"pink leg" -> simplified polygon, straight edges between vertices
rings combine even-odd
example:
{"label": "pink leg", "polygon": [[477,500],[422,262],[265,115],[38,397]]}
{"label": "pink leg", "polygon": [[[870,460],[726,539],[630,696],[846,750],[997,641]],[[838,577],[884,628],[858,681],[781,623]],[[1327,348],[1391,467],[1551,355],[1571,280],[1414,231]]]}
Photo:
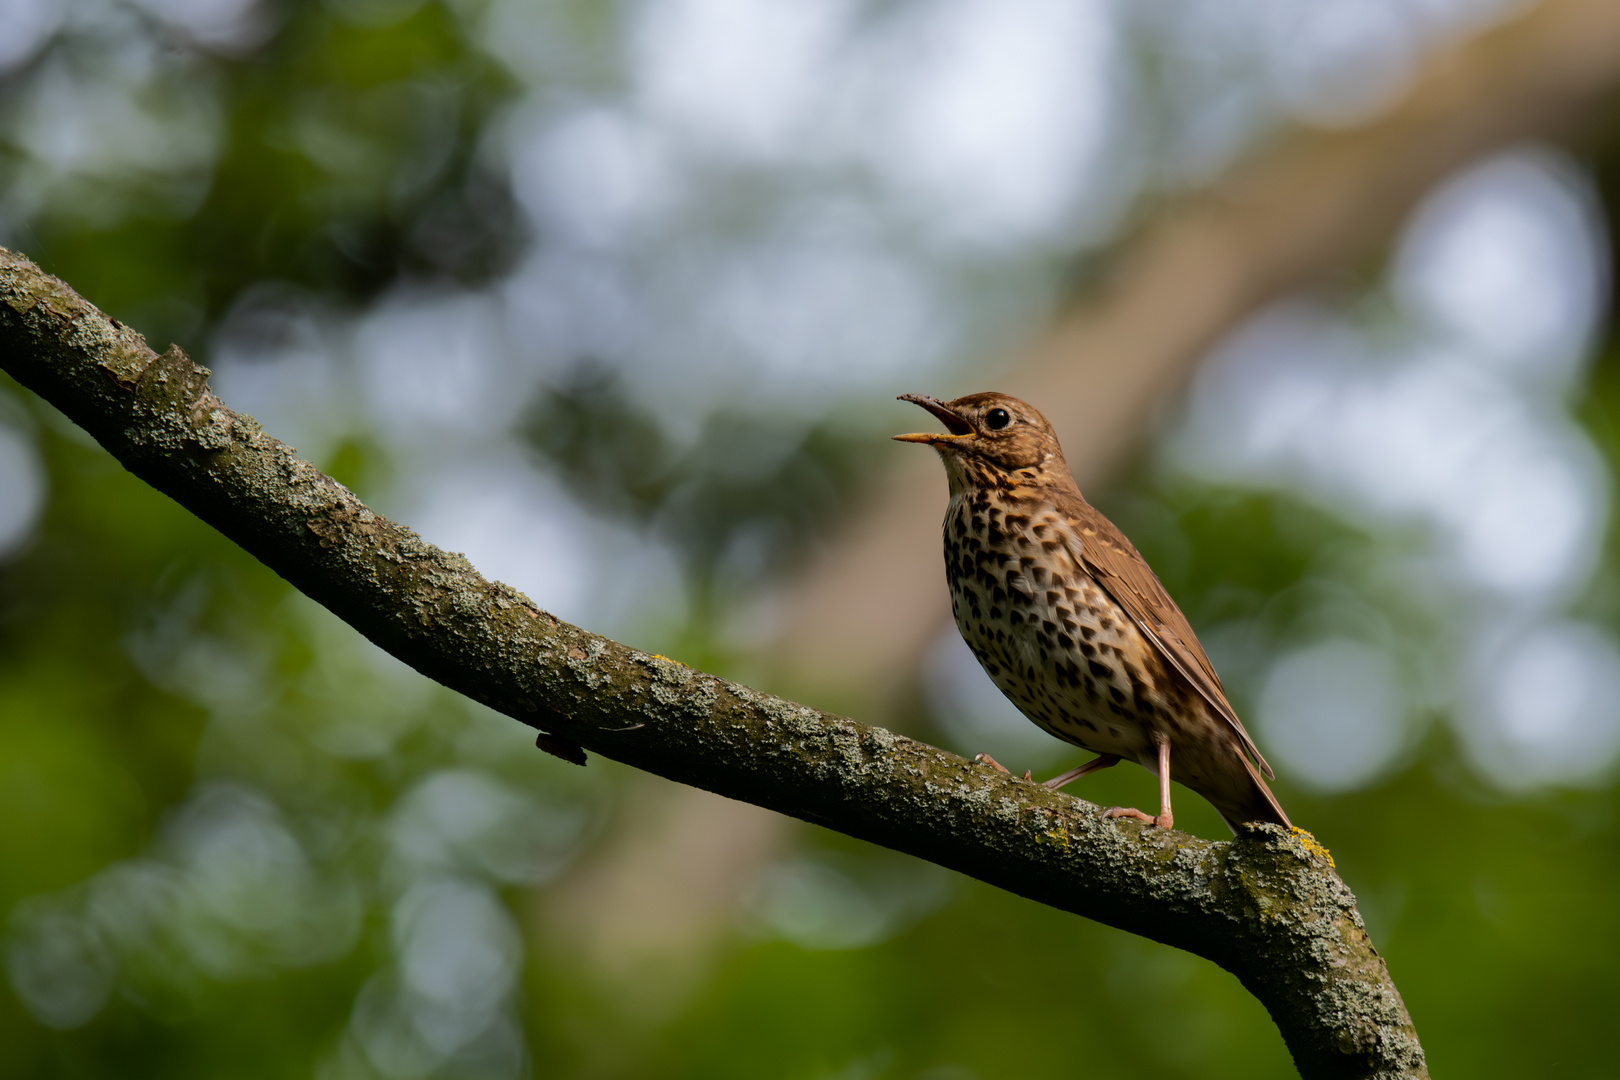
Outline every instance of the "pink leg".
{"label": "pink leg", "polygon": [[1061,775],[1043,782],[1043,786],[1054,789],[1058,789],[1093,772],[1112,767],[1121,760],[1118,756],[1104,754],[1084,764]]}
{"label": "pink leg", "polygon": [[1153,824],[1166,829],[1173,828],[1173,815],[1171,807],[1170,778],[1170,744],[1168,738],[1160,737],[1158,744],[1158,766],[1160,793],[1160,812],[1156,818],[1148,815],[1134,808],[1114,807],[1105,812],[1105,817],[1110,818],[1130,817],[1148,824]]}

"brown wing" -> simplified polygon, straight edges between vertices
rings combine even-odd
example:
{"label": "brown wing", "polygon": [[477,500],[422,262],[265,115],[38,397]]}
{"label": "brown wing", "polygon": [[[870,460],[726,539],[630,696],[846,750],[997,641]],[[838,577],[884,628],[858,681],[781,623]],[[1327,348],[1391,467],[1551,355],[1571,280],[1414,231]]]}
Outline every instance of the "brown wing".
{"label": "brown wing", "polygon": [[1220,680],[1184,615],[1130,541],[1105,517],[1076,494],[1055,492],[1055,508],[1080,528],[1079,537],[1065,537],[1071,543],[1071,555],[1090,572],[1091,576],[1129,615],[1163,655],[1229,724],[1268,779],[1275,776],[1225,697]]}

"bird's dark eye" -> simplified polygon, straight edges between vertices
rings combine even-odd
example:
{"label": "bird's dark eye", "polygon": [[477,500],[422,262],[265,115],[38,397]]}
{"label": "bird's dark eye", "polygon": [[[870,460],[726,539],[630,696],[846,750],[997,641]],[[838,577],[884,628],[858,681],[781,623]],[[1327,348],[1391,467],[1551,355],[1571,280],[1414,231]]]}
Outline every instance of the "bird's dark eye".
{"label": "bird's dark eye", "polygon": [[985,426],[991,430],[1000,430],[1008,426],[1012,419],[1010,414],[1007,410],[998,407],[991,410],[985,415]]}

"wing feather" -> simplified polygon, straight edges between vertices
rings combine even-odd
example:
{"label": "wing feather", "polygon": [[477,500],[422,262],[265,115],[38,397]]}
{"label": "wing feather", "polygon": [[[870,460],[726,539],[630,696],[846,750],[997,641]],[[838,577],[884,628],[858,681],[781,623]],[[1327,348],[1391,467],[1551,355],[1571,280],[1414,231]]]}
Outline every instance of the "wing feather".
{"label": "wing feather", "polygon": [[1076,494],[1058,493],[1055,509],[1079,528],[1080,535],[1064,535],[1071,555],[1126,612],[1158,650],[1228,724],[1267,778],[1275,776],[1228,701],[1218,676],[1186,618],[1133,545],[1110,521]]}

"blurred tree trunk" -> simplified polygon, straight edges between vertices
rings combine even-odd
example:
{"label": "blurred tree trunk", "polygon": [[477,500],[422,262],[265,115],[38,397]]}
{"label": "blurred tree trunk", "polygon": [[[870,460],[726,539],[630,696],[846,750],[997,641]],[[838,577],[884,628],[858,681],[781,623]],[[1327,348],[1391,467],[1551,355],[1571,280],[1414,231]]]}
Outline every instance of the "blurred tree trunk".
{"label": "blurred tree trunk", "polygon": [[1327,853],[1305,833],[1258,825],[1231,842],[1213,843],[1173,831],[1105,818],[1097,806],[884,731],[733,684],[562,623],[514,589],[482,578],[462,556],[441,551],[371,509],[212,394],[207,374],[175,347],[158,357],[142,339],[26,260],[0,248],[0,367],[84,428],[133,473],[182,504],[380,646],[425,675],[544,732],[541,743],[568,756],[573,743],[659,775],[812,822],[938,863],[1022,895],[1204,956],[1234,973],[1267,1007],[1306,1077],[1425,1077],[1425,1058],[1404,1005]]}
{"label": "blurred tree trunk", "polygon": [[[1527,137],[1554,136],[1601,118],[1620,71],[1620,5],[1608,0],[1548,0],[1526,15],[1432,54],[1400,99],[1359,127],[1337,131],[1294,130],[1283,134],[1205,190],[1166,205],[1116,245],[1112,272],[1093,284],[1017,355],[960,390],[1002,389],[1035,402],[1056,425],[1081,487],[1099,484],[1141,436],[1155,405],[1177,390],[1204,351],[1264,305],[1294,290],[1344,274],[1374,252],[1430,188],[1473,159]],[[927,454],[906,453],[871,492],[864,509],[789,594],[785,636],[774,648],[770,681],[775,688],[893,723],[925,649],[947,628],[948,608],[938,531],[945,496],[938,467]],[[604,921],[642,904],[637,922],[667,926],[678,910],[687,922],[662,940],[685,942],[685,964],[696,966],[720,933],[736,893],[698,884],[673,863],[649,864],[630,833],[599,850],[568,911],[568,932],[622,954],[639,947]],[[696,796],[671,800],[659,818],[670,838],[697,831],[717,845],[768,854],[783,847],[783,819],[716,811],[715,801]],[[730,880],[740,888],[748,869],[730,862]]]}
{"label": "blurred tree trunk", "polygon": [[[1523,15],[1430,56],[1399,101],[1361,126],[1339,131],[1297,130],[1285,134],[1208,188],[1164,207],[1122,244],[1110,272],[995,374],[977,374],[959,392],[996,388],[1031,401],[1054,423],[1082,490],[1100,482],[1137,440],[1155,403],[1181,386],[1201,354],[1244,320],[1284,294],[1332,279],[1375,254],[1426,192],[1462,165],[1524,139],[1561,136],[1607,118],[1620,77],[1620,4],[1610,0],[1546,0]],[[937,531],[945,496],[935,462],[910,453],[873,490],[864,510],[792,590],[785,635],[776,648],[783,686],[884,713],[893,693],[912,679],[922,654],[944,629],[949,614]],[[908,388],[940,394],[943,387]]]}

